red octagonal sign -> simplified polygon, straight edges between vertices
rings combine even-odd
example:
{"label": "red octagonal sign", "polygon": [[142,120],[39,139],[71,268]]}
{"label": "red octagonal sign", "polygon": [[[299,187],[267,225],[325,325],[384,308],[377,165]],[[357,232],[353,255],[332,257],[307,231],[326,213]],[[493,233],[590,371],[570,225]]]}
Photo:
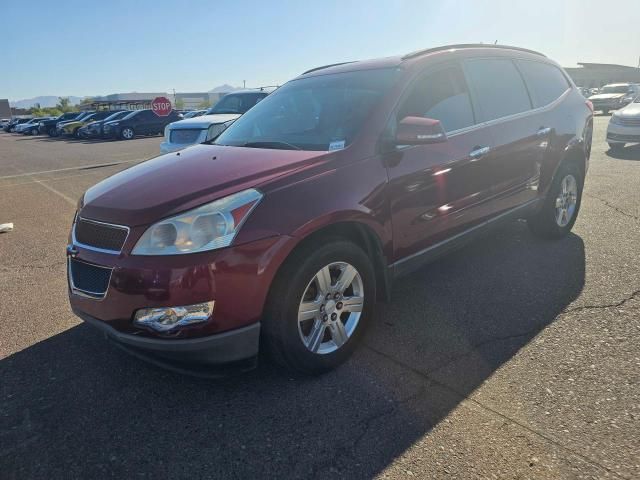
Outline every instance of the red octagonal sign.
{"label": "red octagonal sign", "polygon": [[151,104],[151,108],[154,113],[159,116],[164,117],[169,115],[172,111],[172,107],[171,103],[169,99],[165,97],[156,97]]}

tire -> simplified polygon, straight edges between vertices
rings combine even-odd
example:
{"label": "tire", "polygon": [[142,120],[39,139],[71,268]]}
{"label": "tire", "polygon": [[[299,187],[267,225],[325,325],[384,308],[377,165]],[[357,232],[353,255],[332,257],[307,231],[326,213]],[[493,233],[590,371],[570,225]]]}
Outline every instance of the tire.
{"label": "tire", "polygon": [[38,135],[39,131],[38,128],[35,128],[31,130],[31,135],[34,136]]}
{"label": "tire", "polygon": [[57,135],[57,131],[55,127],[50,127],[47,132],[50,137],[56,137]]}
{"label": "tire", "polygon": [[79,139],[81,138],[80,133],[80,126],[73,131],[73,137],[77,139]]}
{"label": "tire", "polygon": [[[528,227],[535,236],[547,239],[557,239],[566,236],[571,230],[577,218],[580,208],[584,181],[581,171],[575,163],[563,163],[559,168],[554,178],[541,208],[538,212],[527,220]],[[566,193],[561,197],[565,185],[569,187]],[[565,214],[561,213],[564,208]]]}
{"label": "tire", "polygon": [[[317,375],[333,369],[345,361],[353,352],[371,320],[376,296],[375,276],[372,264],[365,252],[353,243],[337,238],[322,243],[310,245],[295,252],[287,260],[275,280],[268,298],[262,327],[262,345],[269,356],[277,363],[291,371],[308,375]],[[332,295],[340,291],[337,280],[341,271],[353,274],[353,279],[343,291],[344,297],[337,296],[327,299],[326,292]],[[330,289],[320,289],[319,278],[328,278],[320,273],[330,272]],[[299,318],[303,298],[308,306],[301,322]]]}
{"label": "tire", "polygon": [[135,132],[133,128],[131,127],[124,127],[120,132],[120,138],[124,140],[130,140],[134,138],[135,136]]}
{"label": "tire", "polygon": [[625,145],[624,143],[608,143],[609,146],[612,151],[616,151],[616,152],[620,151],[624,149]]}
{"label": "tire", "polygon": [[603,115],[607,115],[609,114],[609,110],[607,109],[603,110],[602,111]]}

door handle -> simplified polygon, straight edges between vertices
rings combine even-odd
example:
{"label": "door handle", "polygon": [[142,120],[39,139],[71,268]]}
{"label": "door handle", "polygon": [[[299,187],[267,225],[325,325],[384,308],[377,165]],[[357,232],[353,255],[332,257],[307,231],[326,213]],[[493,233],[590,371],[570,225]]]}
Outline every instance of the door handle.
{"label": "door handle", "polygon": [[476,146],[469,154],[469,155],[472,159],[473,160],[477,160],[489,153],[490,149],[490,147],[486,146],[482,147],[480,146]]}
{"label": "door handle", "polygon": [[551,133],[551,127],[540,127],[540,128],[536,133],[537,136],[545,136]]}

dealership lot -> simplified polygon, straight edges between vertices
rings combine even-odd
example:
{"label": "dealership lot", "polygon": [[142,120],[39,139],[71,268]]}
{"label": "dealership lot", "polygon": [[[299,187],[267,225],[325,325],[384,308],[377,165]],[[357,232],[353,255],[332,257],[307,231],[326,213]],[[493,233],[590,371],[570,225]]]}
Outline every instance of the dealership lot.
{"label": "dealership lot", "polygon": [[604,141],[608,116],[596,116],[592,158],[581,213],[572,235],[554,244],[535,240],[521,222],[506,226],[485,239],[429,266],[394,285],[392,303],[377,305],[376,321],[362,347],[346,365],[318,379],[292,378],[267,364],[247,375],[216,381],[192,379],[156,369],[121,352],[71,314],[67,303],[64,249],[77,198],[90,184],[158,153],[160,137],[142,138],[127,142],[87,142],[0,134],[0,223],[15,222],[15,231],[0,236],[0,471],[9,478],[42,477],[118,478],[140,476],[235,478],[279,477],[320,478],[422,477],[579,478],[637,478],[640,474],[640,193],[640,145],[612,154]]}

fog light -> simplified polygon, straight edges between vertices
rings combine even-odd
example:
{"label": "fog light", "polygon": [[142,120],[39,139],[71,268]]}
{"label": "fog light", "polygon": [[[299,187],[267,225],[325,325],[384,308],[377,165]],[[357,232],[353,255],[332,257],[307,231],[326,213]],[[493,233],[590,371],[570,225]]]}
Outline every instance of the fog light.
{"label": "fog light", "polygon": [[150,308],[140,309],[135,313],[134,322],[135,326],[147,327],[159,332],[166,332],[178,328],[207,321],[213,312],[215,301],[186,306],[176,307]]}

